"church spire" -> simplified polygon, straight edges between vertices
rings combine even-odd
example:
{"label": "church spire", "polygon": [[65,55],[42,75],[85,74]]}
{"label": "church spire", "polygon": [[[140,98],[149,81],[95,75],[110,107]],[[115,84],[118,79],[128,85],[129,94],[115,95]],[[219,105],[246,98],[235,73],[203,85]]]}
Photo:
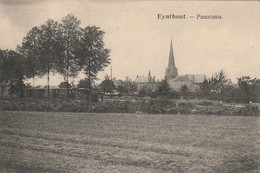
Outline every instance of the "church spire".
{"label": "church spire", "polygon": [[178,70],[175,65],[174,55],[173,52],[172,40],[171,38],[170,50],[169,57],[168,68],[167,66],[165,76],[167,80],[172,79],[178,76]]}
{"label": "church spire", "polygon": [[168,67],[173,66],[175,67],[174,55],[173,52],[172,40],[171,38],[170,51],[169,56],[169,60]]}
{"label": "church spire", "polygon": [[150,70],[149,69],[148,78],[148,82],[152,82],[152,78]]}

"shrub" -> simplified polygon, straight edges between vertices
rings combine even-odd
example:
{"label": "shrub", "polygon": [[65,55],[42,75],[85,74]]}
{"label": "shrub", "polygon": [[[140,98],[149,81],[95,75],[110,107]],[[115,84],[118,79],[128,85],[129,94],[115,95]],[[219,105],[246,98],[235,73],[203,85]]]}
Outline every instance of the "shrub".
{"label": "shrub", "polygon": [[206,100],[202,100],[204,101],[198,102],[198,105],[207,106],[213,105],[213,102]]}
{"label": "shrub", "polygon": [[255,105],[249,105],[242,107],[238,105],[225,104],[221,104],[217,102],[204,100],[199,102],[195,101],[180,101],[164,99],[162,100],[156,99],[144,100],[140,100],[130,99],[127,101],[121,101],[117,100],[104,102],[92,103],[81,101],[65,99],[66,100],[58,99],[9,99],[11,100],[5,99],[7,100],[1,100],[0,105],[1,110],[26,111],[45,111],[68,112],[84,112],[107,113],[134,113],[139,112],[139,113],[162,114],[178,114],[219,115],[223,115],[228,116],[228,115],[251,116],[259,116],[260,112],[259,107]]}
{"label": "shrub", "polygon": [[241,108],[236,112],[234,112],[234,115],[247,116],[259,116],[260,113],[259,108],[258,106],[254,105],[248,105],[246,106]]}

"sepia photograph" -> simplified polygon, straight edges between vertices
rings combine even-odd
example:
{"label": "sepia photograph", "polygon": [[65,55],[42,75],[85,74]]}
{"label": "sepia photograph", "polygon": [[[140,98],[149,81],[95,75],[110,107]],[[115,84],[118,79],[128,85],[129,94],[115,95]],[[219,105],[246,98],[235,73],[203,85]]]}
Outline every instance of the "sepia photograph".
{"label": "sepia photograph", "polygon": [[123,0],[0,0],[0,155],[0,173],[20,173],[93,172],[97,173],[132,172],[142,173],[187,172],[196,173],[207,172],[260,173],[260,27],[260,1],[188,0]]}

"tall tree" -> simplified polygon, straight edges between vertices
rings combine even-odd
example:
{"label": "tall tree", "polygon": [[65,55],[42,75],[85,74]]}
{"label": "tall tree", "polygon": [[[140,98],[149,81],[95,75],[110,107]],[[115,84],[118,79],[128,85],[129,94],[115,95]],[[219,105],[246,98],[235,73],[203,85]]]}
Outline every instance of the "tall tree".
{"label": "tall tree", "polygon": [[40,29],[39,48],[39,57],[40,55],[39,61],[40,65],[39,69],[41,73],[46,74],[47,74],[47,78],[48,98],[49,96],[50,91],[49,88],[49,79],[50,73],[55,71],[55,67],[57,63],[57,59],[61,56],[60,45],[59,35],[60,33],[59,26],[57,22],[50,19],[48,19],[45,24],[41,25]]}
{"label": "tall tree", "polygon": [[[80,32],[81,31],[80,24],[80,20],[79,20],[75,17],[70,14],[63,18],[61,23],[59,27],[60,29],[59,39],[60,45],[60,54],[63,56],[59,56],[58,59],[56,66],[57,71],[63,76],[66,83],[69,84],[69,77],[75,77],[78,73],[80,70],[79,66],[77,64],[76,50],[76,46],[79,44]],[[68,95],[68,91],[69,85],[67,85],[67,97]]]}
{"label": "tall tree", "polygon": [[9,89],[10,97],[12,97],[15,92],[21,96],[23,95],[23,89],[24,85],[23,80],[24,78],[23,57],[16,52],[12,50],[7,50],[1,52],[2,59],[0,64],[0,68],[2,73],[1,82],[9,85]]}
{"label": "tall tree", "polygon": [[4,73],[3,67],[4,59],[5,59],[4,56],[4,51],[0,49],[0,75],[1,89],[1,97],[3,98],[5,88]]}
{"label": "tall tree", "polygon": [[[103,41],[104,33],[99,27],[93,26],[87,26],[86,28],[82,29],[81,34],[80,42],[77,48],[77,54],[79,58],[78,60],[78,64],[81,69],[85,74],[88,79],[89,83],[89,87],[91,90],[91,81],[96,79],[98,72],[103,70],[110,62],[110,60],[109,56],[110,50],[105,48],[105,45]],[[91,100],[91,96],[90,94],[89,100]]]}
{"label": "tall tree", "polygon": [[34,87],[34,80],[36,76],[40,76],[43,74],[41,74],[39,69],[40,65],[39,60],[40,52],[39,45],[39,41],[41,32],[38,27],[33,27],[23,39],[22,45],[17,47],[17,51],[22,55],[24,56],[24,66],[25,74],[26,78],[33,78],[33,89]]}

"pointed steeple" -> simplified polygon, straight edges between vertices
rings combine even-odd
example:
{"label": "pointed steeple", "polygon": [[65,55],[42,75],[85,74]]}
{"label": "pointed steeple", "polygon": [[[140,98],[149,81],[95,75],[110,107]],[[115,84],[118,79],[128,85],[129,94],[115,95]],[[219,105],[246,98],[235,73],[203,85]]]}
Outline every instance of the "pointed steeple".
{"label": "pointed steeple", "polygon": [[170,51],[169,55],[169,59],[168,68],[170,66],[174,66],[175,67],[174,55],[173,52],[172,40],[171,38]]}
{"label": "pointed steeple", "polygon": [[148,82],[152,82],[152,78],[150,70],[149,69],[148,78]]}
{"label": "pointed steeple", "polygon": [[170,50],[169,57],[168,68],[167,66],[165,76],[167,80],[172,79],[178,76],[178,70],[175,65],[174,55],[173,52],[172,40],[171,38]]}

